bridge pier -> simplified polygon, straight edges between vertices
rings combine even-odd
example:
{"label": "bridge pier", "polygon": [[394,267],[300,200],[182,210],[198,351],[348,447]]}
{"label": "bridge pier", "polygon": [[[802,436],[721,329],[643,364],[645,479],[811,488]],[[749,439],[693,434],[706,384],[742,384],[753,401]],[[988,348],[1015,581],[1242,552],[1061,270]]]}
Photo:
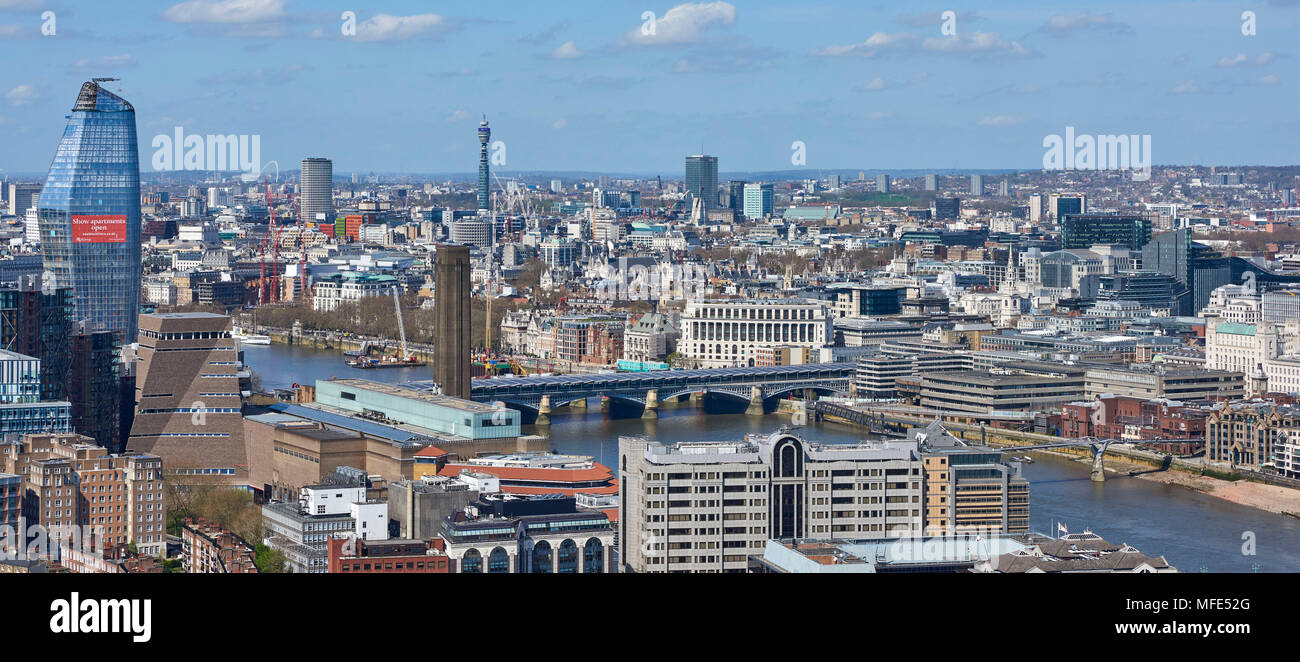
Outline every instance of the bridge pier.
{"label": "bridge pier", "polygon": [[701,391],[694,391],[689,394],[689,401],[698,405],[704,401],[705,397],[705,392]]}
{"label": "bridge pier", "polygon": [[659,403],[657,390],[651,389],[646,392],[646,399],[645,408],[642,415],[642,419],[658,419],[658,413]]}
{"label": "bridge pier", "polygon": [[1103,462],[1104,453],[1110,442],[1108,441],[1099,444],[1090,444],[1090,448],[1093,453],[1093,460],[1090,478],[1092,482],[1103,482],[1106,480]]}
{"label": "bridge pier", "polygon": [[791,424],[797,426],[804,426],[808,424],[809,414],[808,402],[802,401],[794,401],[794,409],[791,416]]}
{"label": "bridge pier", "polygon": [[600,408],[602,412],[609,412],[611,404],[611,400],[609,396],[602,396],[600,400]]}
{"label": "bridge pier", "polygon": [[581,398],[570,402],[568,406],[572,409],[586,410],[588,406],[587,400],[585,398]]}
{"label": "bridge pier", "polygon": [[550,415],[552,412],[551,400],[549,394],[542,394],[535,424],[541,426],[550,426]]}
{"label": "bridge pier", "polygon": [[750,403],[745,412],[746,415],[755,416],[764,416],[763,396],[761,388],[754,385],[751,389]]}

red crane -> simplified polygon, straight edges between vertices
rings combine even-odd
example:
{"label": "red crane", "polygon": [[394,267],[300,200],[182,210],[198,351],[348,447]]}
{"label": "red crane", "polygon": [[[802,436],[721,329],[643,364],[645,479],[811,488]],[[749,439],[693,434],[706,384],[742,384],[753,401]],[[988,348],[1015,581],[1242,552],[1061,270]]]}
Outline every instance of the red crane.
{"label": "red crane", "polygon": [[[261,276],[259,282],[259,306],[267,300],[266,289],[270,289],[270,299],[273,303],[279,300],[278,284],[279,280],[278,267],[278,256],[279,240],[278,229],[275,218],[274,204],[268,178],[264,177],[269,219],[267,231],[260,246],[261,260]],[[272,244],[271,249],[273,254],[272,269],[272,280],[269,284],[266,278],[266,250],[268,240]]]}

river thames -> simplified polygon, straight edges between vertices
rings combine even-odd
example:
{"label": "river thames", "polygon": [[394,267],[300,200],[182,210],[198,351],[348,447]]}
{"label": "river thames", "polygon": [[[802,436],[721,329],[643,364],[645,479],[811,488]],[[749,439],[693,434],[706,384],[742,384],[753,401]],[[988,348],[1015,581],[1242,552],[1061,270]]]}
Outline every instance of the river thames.
{"label": "river thames", "polygon": [[[1114,543],[1126,542],[1150,555],[1162,555],[1182,572],[1300,572],[1300,520],[1239,505],[1182,487],[1121,475],[1111,475],[1100,485],[1089,480],[1089,465],[1039,453],[1034,463],[1024,466],[1024,475],[1030,480],[1031,530],[1051,534],[1059,521],[1073,533],[1089,528]],[[556,451],[589,455],[608,466],[614,466],[618,436],[640,434],[665,442],[737,439],[748,433],[770,433],[788,424],[788,418],[772,415],[757,418],[737,413],[709,413],[690,404],[663,403],[658,420],[609,416],[593,401],[587,411],[558,408],[548,429],[525,426],[525,432],[549,436]],[[275,344],[243,347],[245,362],[259,375],[263,389],[284,388],[321,379],[352,377],[394,383],[432,379],[431,367],[367,370],[346,367],[340,353]],[[822,422],[795,430],[806,439],[829,443],[853,442],[864,436],[855,427]],[[1255,555],[1243,554],[1244,537],[1253,537]]]}

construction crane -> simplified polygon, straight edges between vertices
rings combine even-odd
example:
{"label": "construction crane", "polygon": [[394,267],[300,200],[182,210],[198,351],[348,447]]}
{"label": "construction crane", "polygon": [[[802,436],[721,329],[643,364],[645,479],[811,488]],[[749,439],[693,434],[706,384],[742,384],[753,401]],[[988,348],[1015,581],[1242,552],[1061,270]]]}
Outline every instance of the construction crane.
{"label": "construction crane", "polygon": [[407,341],[404,326],[404,322],[401,310],[400,291],[398,286],[394,285],[392,289],[400,339],[400,352],[399,361],[407,361],[408,357],[407,350]]}
{"label": "construction crane", "polygon": [[278,289],[268,283],[266,275],[266,255],[268,241],[272,244],[271,249],[273,253],[272,281],[278,281],[278,230],[275,220],[274,206],[271,189],[268,178],[264,176],[264,181],[268,212],[268,228],[259,248],[261,261],[260,270],[258,303],[261,305],[267,302],[267,289],[270,288],[270,299],[272,303],[278,300]]}

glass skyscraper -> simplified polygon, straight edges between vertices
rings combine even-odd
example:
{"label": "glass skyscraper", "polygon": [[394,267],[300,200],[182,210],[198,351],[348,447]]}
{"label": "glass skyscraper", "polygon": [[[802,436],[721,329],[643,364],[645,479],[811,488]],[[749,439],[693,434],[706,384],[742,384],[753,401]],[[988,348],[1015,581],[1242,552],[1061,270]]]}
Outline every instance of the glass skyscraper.
{"label": "glass skyscraper", "polygon": [[716,208],[718,201],[718,157],[703,155],[686,156],[685,167],[685,188],[690,195],[703,200],[706,208]]}
{"label": "glass skyscraper", "polygon": [[131,104],[100,86],[98,80],[83,84],[54,157],[37,206],[44,267],[53,277],[55,287],[73,287],[75,321],[86,321],[88,330],[117,331],[123,343],[135,341],[141,282],[141,229],[139,173],[135,114]]}

